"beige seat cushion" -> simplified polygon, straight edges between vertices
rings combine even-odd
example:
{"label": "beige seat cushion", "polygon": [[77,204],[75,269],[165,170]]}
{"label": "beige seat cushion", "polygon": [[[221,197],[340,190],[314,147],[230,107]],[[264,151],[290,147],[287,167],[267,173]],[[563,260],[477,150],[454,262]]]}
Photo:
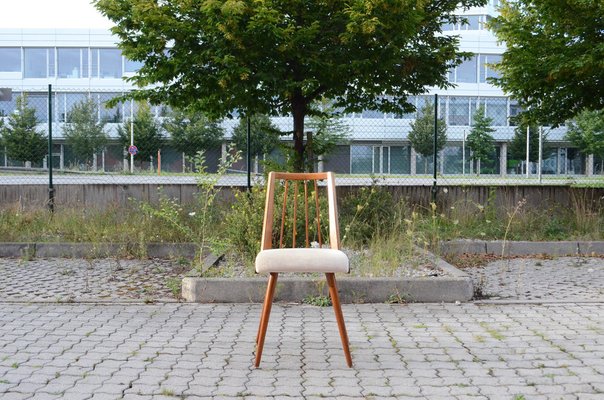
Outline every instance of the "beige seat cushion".
{"label": "beige seat cushion", "polygon": [[295,248],[291,249],[275,249],[263,250],[257,255],[255,265],[257,273],[284,272],[349,272],[349,260],[345,253],[339,250],[315,248]]}

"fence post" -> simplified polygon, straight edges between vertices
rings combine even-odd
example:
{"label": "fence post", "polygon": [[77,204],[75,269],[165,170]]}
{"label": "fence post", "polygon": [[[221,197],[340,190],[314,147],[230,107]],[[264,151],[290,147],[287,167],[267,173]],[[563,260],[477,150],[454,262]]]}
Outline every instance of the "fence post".
{"label": "fence post", "polygon": [[47,162],[49,175],[48,198],[48,206],[50,211],[54,213],[54,198],[53,175],[53,164],[52,149],[53,145],[52,138],[52,86],[50,83],[48,86],[48,158]]}
{"label": "fence post", "polygon": [[247,187],[248,193],[251,189],[251,120],[249,114],[247,117],[246,115],[247,121],[247,138],[246,147],[247,167]]}
{"label": "fence post", "polygon": [[437,150],[438,142],[437,144],[438,136],[438,94],[435,94],[434,119],[434,130],[433,153],[433,174],[432,197],[432,202],[434,203],[436,202],[437,186]]}

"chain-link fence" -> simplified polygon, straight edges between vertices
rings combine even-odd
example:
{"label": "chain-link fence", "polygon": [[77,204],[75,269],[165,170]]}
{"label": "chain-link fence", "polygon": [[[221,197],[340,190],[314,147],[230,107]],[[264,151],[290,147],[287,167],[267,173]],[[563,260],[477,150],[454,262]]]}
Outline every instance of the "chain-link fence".
{"label": "chain-link fence", "polygon": [[[127,100],[108,105],[108,101],[124,94],[116,91],[86,91],[55,87],[50,96],[47,88],[22,92],[13,89],[11,96],[0,101],[0,115],[2,138],[0,149],[0,184],[47,184],[52,159],[54,184],[87,183],[121,184],[136,183],[195,183],[193,155],[200,150],[204,150],[206,171],[216,173],[219,164],[235,146],[243,155],[220,180],[221,185],[246,186],[250,177],[252,185],[266,168],[287,168],[292,156],[292,118],[252,116],[249,121],[235,114],[233,118],[215,122],[164,106],[151,106]],[[357,113],[307,118],[305,143],[308,168],[318,171],[336,171],[339,184],[364,185],[372,183],[396,185],[434,185],[450,185],[565,184],[571,182],[603,182],[604,162],[601,158],[583,154],[565,140],[566,129],[518,125],[514,117],[521,111],[515,101],[502,97],[474,97],[442,94],[410,97],[417,111],[403,116],[370,110]],[[48,133],[52,133],[51,159],[48,154]],[[322,104],[323,110],[330,114],[329,106]]]}

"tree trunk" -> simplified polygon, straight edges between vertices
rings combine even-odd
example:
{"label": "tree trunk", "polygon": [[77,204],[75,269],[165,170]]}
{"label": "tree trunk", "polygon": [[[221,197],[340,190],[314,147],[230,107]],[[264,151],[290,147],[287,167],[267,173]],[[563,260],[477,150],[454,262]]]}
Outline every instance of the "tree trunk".
{"label": "tree trunk", "polygon": [[292,98],[293,131],[294,147],[294,172],[304,172],[305,147],[303,142],[304,136],[304,120],[306,112],[306,102],[300,91],[296,91]]}
{"label": "tree trunk", "polygon": [[479,157],[477,160],[477,175],[480,176],[481,170],[481,161]]}

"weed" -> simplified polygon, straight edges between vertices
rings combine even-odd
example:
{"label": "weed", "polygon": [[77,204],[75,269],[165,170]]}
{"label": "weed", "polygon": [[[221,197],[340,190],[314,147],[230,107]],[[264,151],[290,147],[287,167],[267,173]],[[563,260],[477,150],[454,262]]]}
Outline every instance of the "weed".
{"label": "weed", "polygon": [[388,299],[386,301],[387,304],[406,304],[409,296],[405,293],[401,294],[397,289],[396,292],[389,295]]}
{"label": "weed", "polygon": [[0,384],[7,384],[11,383],[9,381],[4,379],[0,379]]}
{"label": "weed", "polygon": [[11,364],[11,368],[15,369],[19,368],[19,364],[17,362],[13,362],[15,363]]}
{"label": "weed", "polygon": [[170,389],[164,388],[163,387],[160,393],[160,394],[164,396],[171,396],[169,397],[175,396],[174,391]]}
{"label": "weed", "polygon": [[483,336],[479,335],[474,335],[474,339],[478,342],[480,343],[484,343],[485,339]]}
{"label": "weed", "polygon": [[423,324],[417,324],[413,325],[413,328],[422,329],[428,328],[427,327],[427,325]]}
{"label": "weed", "polygon": [[171,290],[172,294],[174,298],[179,299],[181,298],[182,280],[178,277],[171,277],[166,279],[166,287]]}
{"label": "weed", "polygon": [[513,400],[526,400],[525,396],[520,394],[518,394],[514,396]]}
{"label": "weed", "polygon": [[332,305],[331,300],[328,296],[320,295],[308,295],[303,299],[303,303],[316,306],[323,307],[327,307]]}
{"label": "weed", "polygon": [[480,326],[488,332],[491,337],[495,339],[500,341],[504,339],[505,338],[500,332],[493,328],[489,327],[486,323],[482,322],[481,324],[480,322]]}

